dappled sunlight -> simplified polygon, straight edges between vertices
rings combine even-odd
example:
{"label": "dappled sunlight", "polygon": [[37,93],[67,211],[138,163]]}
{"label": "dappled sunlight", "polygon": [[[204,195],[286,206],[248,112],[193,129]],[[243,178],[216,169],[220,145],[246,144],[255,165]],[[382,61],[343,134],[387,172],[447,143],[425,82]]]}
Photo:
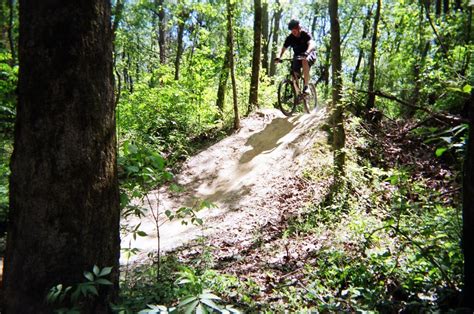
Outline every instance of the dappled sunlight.
{"label": "dappled sunlight", "polygon": [[[175,210],[183,206],[196,208],[197,200],[206,200],[213,204],[212,208],[205,208],[197,212],[197,217],[204,219],[204,227],[181,224],[181,220],[166,222],[164,217],[160,228],[161,236],[161,250],[167,251],[179,246],[200,235],[211,235],[219,228],[224,228],[235,223],[247,208],[255,207],[257,202],[272,191],[271,186],[282,177],[291,177],[303,166],[299,156],[307,152],[316,139],[315,133],[319,131],[319,125],[324,117],[324,111],[315,112],[285,117],[278,111],[273,109],[264,109],[259,114],[255,114],[242,121],[242,128],[236,133],[210,147],[187,161],[177,179],[184,189],[183,193],[173,195],[164,188],[150,195],[153,200],[153,205],[162,213],[166,210]],[[133,239],[129,236],[123,243],[133,242],[133,247],[137,247],[144,251],[156,250],[157,244],[155,225],[151,217],[145,217],[141,222],[140,229],[146,232],[147,236]],[[219,223],[213,224],[216,219]]]}

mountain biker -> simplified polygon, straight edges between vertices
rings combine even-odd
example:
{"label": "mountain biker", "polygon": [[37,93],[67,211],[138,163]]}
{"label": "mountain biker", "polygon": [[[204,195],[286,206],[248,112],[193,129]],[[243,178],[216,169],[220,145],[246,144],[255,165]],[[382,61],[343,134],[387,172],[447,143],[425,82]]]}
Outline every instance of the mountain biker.
{"label": "mountain biker", "polygon": [[292,32],[286,38],[279,55],[275,60],[275,62],[280,62],[283,55],[287,48],[291,46],[294,53],[292,64],[292,68],[295,74],[299,75],[301,72],[301,68],[303,68],[303,72],[304,84],[303,93],[308,94],[310,93],[308,86],[310,68],[314,63],[316,59],[315,47],[316,45],[310,33],[302,28],[299,21],[292,18],[288,24],[288,29]]}

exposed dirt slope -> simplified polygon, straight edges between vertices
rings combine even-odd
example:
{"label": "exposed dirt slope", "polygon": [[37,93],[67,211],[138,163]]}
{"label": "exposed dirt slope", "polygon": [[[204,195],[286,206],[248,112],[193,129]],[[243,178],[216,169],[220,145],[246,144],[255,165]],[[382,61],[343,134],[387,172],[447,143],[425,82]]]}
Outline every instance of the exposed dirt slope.
{"label": "exposed dirt slope", "polygon": [[[182,186],[184,192],[176,193],[171,192],[168,186],[149,194],[150,206],[160,212],[161,251],[165,252],[176,248],[202,235],[213,237],[229,237],[230,242],[233,238],[233,234],[249,233],[280,215],[278,206],[266,206],[274,200],[273,195],[280,194],[286,185],[297,184],[292,181],[303,168],[312,144],[325,135],[318,130],[324,118],[324,111],[319,111],[287,118],[276,109],[264,109],[243,120],[241,129],[237,132],[189,159],[185,164],[181,173],[176,176],[177,183]],[[141,222],[140,229],[146,232],[147,236],[134,239],[130,236],[122,239],[122,247],[137,247],[145,253],[157,250],[157,240],[155,223],[151,214],[141,220],[129,221],[132,225]],[[165,210],[175,210],[183,206],[191,207],[200,201],[205,200],[212,202],[216,207],[203,209],[197,215],[205,221],[202,228],[191,224],[183,225],[180,219],[169,222],[163,214]]]}

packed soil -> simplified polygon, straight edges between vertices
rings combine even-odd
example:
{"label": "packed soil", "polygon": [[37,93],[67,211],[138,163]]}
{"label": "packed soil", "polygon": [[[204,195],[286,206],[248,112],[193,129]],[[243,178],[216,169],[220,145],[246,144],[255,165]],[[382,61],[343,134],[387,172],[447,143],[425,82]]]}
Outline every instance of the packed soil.
{"label": "packed soil", "polygon": [[[174,250],[202,236],[212,245],[221,245],[224,253],[229,245],[227,254],[234,257],[240,255],[235,251],[251,245],[250,240],[261,230],[278,224],[288,212],[301,207],[309,198],[314,199],[324,187],[308,187],[304,179],[300,175],[310,158],[311,150],[316,142],[324,142],[327,134],[320,130],[326,115],[324,110],[315,111],[309,114],[299,114],[288,118],[276,109],[263,109],[242,120],[240,129],[233,134],[188,159],[172,184],[151,192],[146,199],[147,215],[141,219],[135,218],[122,222],[129,225],[140,225],[139,229],[147,235],[134,237],[130,234],[122,239],[122,248],[137,248],[141,251],[129,260],[122,256],[121,263],[132,262],[158,250],[162,253]],[[194,209],[186,218],[176,218],[170,221],[164,211],[175,212],[182,207]],[[208,202],[208,207],[200,209],[203,201]],[[195,223],[202,218],[202,225]],[[190,221],[193,217],[199,220]],[[157,221],[160,228],[157,232]]]}

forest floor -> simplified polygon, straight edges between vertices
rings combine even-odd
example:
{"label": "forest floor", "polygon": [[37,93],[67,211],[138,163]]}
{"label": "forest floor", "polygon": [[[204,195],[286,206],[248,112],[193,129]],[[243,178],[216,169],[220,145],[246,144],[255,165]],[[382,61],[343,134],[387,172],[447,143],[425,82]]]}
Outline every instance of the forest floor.
{"label": "forest floor", "polygon": [[[125,222],[130,225],[140,224],[139,229],[147,235],[134,237],[130,234],[122,239],[122,247],[137,248],[141,251],[127,262],[140,261],[149,253],[158,250],[158,237],[155,217],[158,217],[161,253],[171,251],[204,235],[208,245],[221,247],[221,258],[238,258],[239,253],[253,243],[257,234],[264,228],[271,228],[279,223],[287,212],[301,208],[311,189],[311,198],[320,193],[317,188],[301,188],[308,183],[301,179],[300,174],[305,168],[311,152],[316,142],[324,142],[327,135],[319,130],[325,118],[325,110],[286,117],[277,109],[263,109],[242,120],[240,129],[236,132],[187,160],[173,181],[180,187],[178,192],[169,185],[151,192],[147,198],[148,215],[141,219],[133,218]],[[190,223],[190,217],[170,221],[164,213],[168,210],[173,212],[182,207],[192,208],[198,218],[203,220],[202,225]],[[208,207],[200,209],[203,200],[209,203]],[[127,263],[126,259],[122,255],[121,263]]]}
{"label": "forest floor", "polygon": [[[177,280],[177,265],[190,265],[202,271],[210,271],[212,291],[221,295],[226,302],[253,312],[270,309],[277,312],[314,305],[325,311],[339,310],[354,311],[362,304],[363,309],[378,309],[382,312],[427,306],[426,308],[453,308],[459,289],[450,287],[446,297],[439,276],[454,282],[461,272],[461,254],[458,246],[459,220],[459,179],[450,157],[435,158],[436,146],[409,132],[417,125],[409,121],[388,121],[383,127],[350,122],[346,124],[347,176],[351,185],[348,200],[351,204],[344,209],[336,202],[325,204],[332,181],[332,155],[326,131],[327,114],[324,110],[286,117],[275,109],[264,109],[242,120],[241,129],[188,159],[174,179],[179,191],[171,184],[151,192],[147,198],[149,214],[141,219],[134,218],[123,223],[138,226],[147,236],[134,237],[130,234],[122,240],[122,248],[137,248],[141,251],[127,260],[123,254],[121,261],[126,278],[130,268],[135,270],[127,285],[131,291],[144,284],[141,273],[157,262],[158,241],[163,272],[157,292],[160,302],[166,300],[166,282],[172,286]],[[429,247],[437,248],[430,259],[419,253],[416,245],[395,256],[390,253],[400,247],[409,247],[411,243],[425,243]],[[193,208],[186,218],[176,218],[170,221],[164,213],[168,210],[172,213],[183,207]],[[432,271],[427,272],[426,267],[435,259],[443,260],[450,273],[438,273],[438,263],[432,264]],[[414,272],[425,278],[426,288],[410,281]],[[445,243],[431,242],[433,233],[450,240]],[[419,224],[426,224],[427,238],[418,232]],[[158,214],[160,241],[157,237],[156,223],[152,213]],[[192,217],[202,220],[202,225],[190,223]],[[399,214],[403,204],[408,205],[406,213]],[[202,200],[212,205],[201,209]],[[398,237],[392,230],[402,230]],[[447,249],[450,253],[449,258],[444,257]]]}

